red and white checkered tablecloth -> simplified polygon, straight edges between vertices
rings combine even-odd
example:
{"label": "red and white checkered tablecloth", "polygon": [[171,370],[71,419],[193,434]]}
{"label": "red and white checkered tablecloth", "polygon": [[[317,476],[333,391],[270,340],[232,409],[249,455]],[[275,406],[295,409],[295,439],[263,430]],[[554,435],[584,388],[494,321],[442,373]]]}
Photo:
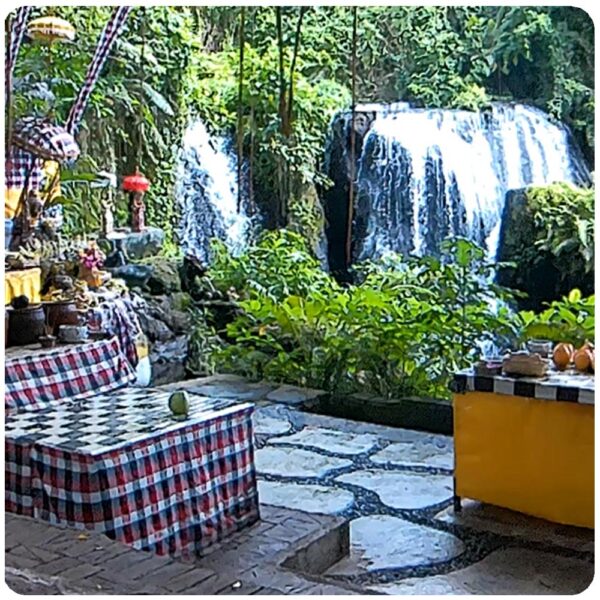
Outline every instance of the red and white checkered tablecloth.
{"label": "red and white checkered tablecloth", "polygon": [[36,410],[47,406],[52,402],[74,397],[83,398],[121,388],[135,381],[135,374],[131,366],[122,353],[117,338],[57,348],[47,352],[39,352],[27,350],[5,360],[5,412],[12,412],[22,410]]}
{"label": "red and white checkered tablecloth", "polygon": [[6,418],[5,510],[85,530],[94,530],[136,548],[162,554],[193,556],[215,542],[259,519],[258,496],[253,456],[252,405],[190,395],[190,417],[182,423],[171,419],[168,408],[168,392],[128,388],[90,401],[61,403],[40,411],[19,413]]}

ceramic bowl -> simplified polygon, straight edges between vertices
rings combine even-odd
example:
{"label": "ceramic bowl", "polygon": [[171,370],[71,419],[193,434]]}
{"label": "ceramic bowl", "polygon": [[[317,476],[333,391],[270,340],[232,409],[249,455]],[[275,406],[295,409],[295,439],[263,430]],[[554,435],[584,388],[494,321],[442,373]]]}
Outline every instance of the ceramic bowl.
{"label": "ceramic bowl", "polygon": [[88,339],[88,329],[86,325],[61,325],[59,328],[59,338],[62,342],[71,343],[81,342]]}

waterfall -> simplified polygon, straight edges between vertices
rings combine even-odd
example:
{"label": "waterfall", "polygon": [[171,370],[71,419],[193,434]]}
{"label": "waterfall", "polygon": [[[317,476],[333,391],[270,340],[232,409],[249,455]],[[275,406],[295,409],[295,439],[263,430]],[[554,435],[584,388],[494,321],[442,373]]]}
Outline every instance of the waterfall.
{"label": "waterfall", "polygon": [[210,136],[202,121],[198,120],[189,126],[184,134],[179,159],[176,194],[181,214],[179,234],[180,244],[185,254],[193,256],[206,266],[210,261],[210,242],[215,238],[222,240],[233,253],[239,253],[247,244],[251,228],[251,220],[247,213],[247,204],[244,200],[238,212],[237,158],[226,138]]}
{"label": "waterfall", "polygon": [[[584,184],[590,181],[589,172],[566,127],[553,121],[544,111],[528,106],[496,104],[489,111],[473,112],[459,110],[417,109],[402,104],[392,107],[365,107],[357,130],[358,144],[355,190],[354,260],[378,257],[390,251],[406,254],[438,254],[440,242],[449,235],[465,236],[487,249],[490,258],[495,259],[506,193],[510,190],[562,181]],[[334,123],[327,152],[331,155],[336,144],[344,147],[342,161],[339,147],[336,159],[326,158],[326,170],[334,182],[334,190],[328,192],[324,198],[330,222],[339,206],[347,201],[348,146],[350,117],[344,112]],[[341,177],[335,170],[345,171]]]}

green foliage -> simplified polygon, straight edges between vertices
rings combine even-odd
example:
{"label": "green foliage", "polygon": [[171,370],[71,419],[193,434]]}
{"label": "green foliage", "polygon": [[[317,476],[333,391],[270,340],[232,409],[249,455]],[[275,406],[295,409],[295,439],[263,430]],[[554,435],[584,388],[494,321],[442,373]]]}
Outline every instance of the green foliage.
{"label": "green foliage", "polygon": [[586,274],[594,269],[594,204],[595,192],[594,188],[579,188],[567,183],[557,183],[544,187],[534,187],[527,190],[528,205],[533,214],[535,224],[541,233],[540,238],[535,241],[536,246],[541,249],[552,253],[558,260],[574,263],[574,255],[582,259]]}
{"label": "green foliage", "polygon": [[[113,49],[91,96],[78,137],[82,152],[74,170],[61,179],[65,182],[63,197],[68,233],[87,233],[97,231],[100,225],[102,193],[83,185],[68,185],[73,181],[104,169],[124,175],[133,170],[139,158],[141,168],[153,184],[146,196],[147,222],[167,229],[168,239],[172,239],[173,221],[176,216],[172,196],[174,177],[173,166],[182,130],[188,119],[187,93],[190,80],[188,65],[192,47],[192,14],[174,7],[153,7],[148,9],[138,8],[131,13]],[[77,38],[74,44],[56,44],[51,49],[41,44],[26,42],[22,44],[15,70],[15,86],[14,113],[17,118],[24,114],[52,114],[59,123],[64,122],[74,99],[82,84],[100,34],[112,11],[112,7],[65,7],[56,7],[55,14],[70,21],[76,28]],[[127,213],[127,197],[119,193],[117,212],[124,219]],[[142,154],[138,157],[139,139],[142,139]],[[41,14],[40,9],[34,9],[33,16]]]}
{"label": "green foliage", "polygon": [[211,375],[215,373],[216,369],[216,362],[214,356],[223,346],[223,342],[216,332],[214,328],[210,323],[206,311],[198,309],[191,309],[194,325],[191,335],[188,342],[188,357],[186,363],[186,368],[188,372],[197,377]]}
{"label": "green foliage", "polygon": [[260,295],[279,301],[290,295],[306,296],[318,290],[338,288],[337,283],[322,270],[318,262],[309,251],[306,240],[297,233],[281,230],[281,231],[264,231],[256,244],[251,246],[241,256],[233,257],[223,242],[215,241],[213,245],[213,261],[210,271],[210,278],[217,291],[226,292],[232,289],[244,299],[254,295]]}
{"label": "green foliage", "polygon": [[[310,79],[304,73],[309,68],[301,55],[297,61],[294,80],[293,134],[288,138],[281,133],[278,112],[278,51],[275,38],[259,49],[246,44],[244,60],[244,85],[242,99],[245,156],[253,156],[252,167],[253,179],[258,188],[269,200],[280,192],[285,165],[289,195],[293,198],[305,184],[322,184],[327,183],[318,168],[329,123],[334,113],[349,103],[349,92],[334,80],[324,78]],[[237,49],[213,54],[197,53],[194,66],[197,74],[193,94],[194,110],[215,131],[234,133],[237,119],[239,57]],[[288,69],[291,57],[287,56],[285,64]],[[260,193],[256,200],[264,205]],[[267,211],[273,207],[266,203]]]}
{"label": "green foliage", "polygon": [[593,341],[595,337],[595,296],[582,297],[581,291],[574,289],[566,297],[548,304],[548,308],[537,314],[532,311],[520,311],[519,316],[520,325],[523,339],[546,339],[556,342],[571,342],[575,347],[579,347],[586,341]]}
{"label": "green foliage", "polygon": [[[496,99],[530,102],[570,124],[590,158],[594,144],[594,25],[585,12],[572,7],[416,6],[363,6],[358,9],[357,101],[366,102],[408,100],[423,106],[483,109]],[[108,169],[124,175],[136,166],[139,140],[143,140],[141,168],[153,183],[146,197],[148,222],[166,229],[171,244],[177,215],[173,199],[174,165],[183,130],[193,113],[202,117],[214,132],[236,134],[239,64],[239,7],[153,7],[137,7],[131,14],[92,94],[79,139],[83,154],[75,167],[74,176]],[[333,112],[349,106],[352,10],[341,6],[309,7],[304,16],[294,77],[294,105],[291,136],[282,134],[279,110],[279,55],[273,6],[247,7],[242,118],[244,155],[249,164],[254,199],[272,215],[284,196],[290,210],[269,224],[291,226],[310,238],[321,226],[322,214],[305,206],[304,188],[328,184],[320,170],[324,141]],[[82,83],[100,33],[111,12],[111,6],[53,7],[54,14],[67,19],[77,28],[77,43],[48,46],[24,42],[15,67],[14,116],[52,111],[58,122],[63,121]],[[102,194],[81,184],[67,186],[64,195],[69,232],[88,233],[98,228]],[[290,73],[299,7],[282,7],[285,75]],[[118,216],[126,217],[126,197],[119,193]],[[33,8],[33,16],[40,16],[46,9]]]}
{"label": "green foliage", "polygon": [[260,377],[326,389],[338,394],[359,391],[370,391],[381,395],[401,397],[411,395],[446,397],[449,378],[456,369],[469,365],[478,355],[478,342],[500,335],[513,336],[515,332],[507,308],[493,309],[492,299],[509,299],[509,293],[488,282],[489,266],[485,264],[483,251],[467,241],[460,239],[449,241],[445,247],[450,257],[446,262],[431,258],[403,260],[396,256],[383,263],[372,263],[362,266],[362,284],[343,288],[321,271],[299,237],[288,232],[270,234],[240,258],[221,256],[209,274],[219,287],[234,287],[243,300],[239,303],[244,312],[227,327],[227,336],[231,343],[215,354],[218,367],[254,378]]}

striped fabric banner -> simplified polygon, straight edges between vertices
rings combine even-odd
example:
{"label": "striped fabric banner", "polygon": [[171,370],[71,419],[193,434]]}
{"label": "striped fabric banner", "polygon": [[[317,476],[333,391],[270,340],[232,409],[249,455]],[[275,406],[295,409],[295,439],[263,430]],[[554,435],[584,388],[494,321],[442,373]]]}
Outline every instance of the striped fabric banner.
{"label": "striped fabric banner", "polygon": [[99,76],[114,42],[118,36],[123,26],[126,19],[133,7],[121,6],[116,8],[113,14],[101,34],[97,48],[85,78],[84,84],[80,91],[78,96],[71,109],[65,126],[67,130],[74,135],[79,127],[88,101],[91,93]]}
{"label": "striped fabric banner", "polygon": [[12,25],[10,33],[10,40],[8,50],[5,57],[5,63],[6,85],[9,85],[15,65],[17,57],[30,12],[31,12],[32,6],[24,6],[17,9]]}

